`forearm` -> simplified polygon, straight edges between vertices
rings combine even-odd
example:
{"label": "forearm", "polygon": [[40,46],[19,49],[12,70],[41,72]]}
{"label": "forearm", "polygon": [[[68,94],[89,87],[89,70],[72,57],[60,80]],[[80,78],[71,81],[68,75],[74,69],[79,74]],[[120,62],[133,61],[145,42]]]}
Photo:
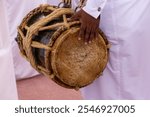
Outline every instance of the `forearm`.
{"label": "forearm", "polygon": [[86,6],[82,8],[84,9],[83,10],[92,16],[97,19],[98,17],[101,13],[107,1],[108,0],[87,0]]}

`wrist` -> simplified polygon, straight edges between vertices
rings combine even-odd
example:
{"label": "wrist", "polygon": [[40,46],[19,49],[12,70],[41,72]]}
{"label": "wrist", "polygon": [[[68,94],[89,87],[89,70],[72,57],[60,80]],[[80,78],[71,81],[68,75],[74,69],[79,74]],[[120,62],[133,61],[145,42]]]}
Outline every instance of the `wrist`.
{"label": "wrist", "polygon": [[96,19],[99,17],[105,5],[107,0],[87,0],[87,2],[85,6],[83,8],[84,11]]}

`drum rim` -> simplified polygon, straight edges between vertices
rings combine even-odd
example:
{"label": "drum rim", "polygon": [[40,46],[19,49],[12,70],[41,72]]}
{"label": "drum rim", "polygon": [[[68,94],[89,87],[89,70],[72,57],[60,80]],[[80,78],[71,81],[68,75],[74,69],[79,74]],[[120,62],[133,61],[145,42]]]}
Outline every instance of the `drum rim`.
{"label": "drum rim", "polygon": [[[105,65],[104,63],[104,66],[102,66],[102,72],[101,72],[96,76],[98,77],[96,77],[90,81],[86,85],[78,86],[72,86],[72,85],[67,83],[60,78],[57,68],[56,62],[56,58],[58,57],[57,53],[59,50],[59,46],[60,48],[61,43],[63,43],[63,42],[69,35],[70,34],[78,32],[80,29],[79,27],[75,27],[71,28],[70,30],[67,30],[60,35],[57,39],[52,48],[51,57],[51,66],[54,73],[57,77],[58,78],[64,83],[72,87],[80,88],[85,86],[91,83],[101,75],[107,64],[108,58],[108,51],[106,41],[105,42],[104,38],[106,39],[101,30],[99,33],[99,37],[101,40],[101,41],[105,47],[105,56],[106,54],[104,61]],[[74,32],[72,32],[72,30],[73,28]]]}

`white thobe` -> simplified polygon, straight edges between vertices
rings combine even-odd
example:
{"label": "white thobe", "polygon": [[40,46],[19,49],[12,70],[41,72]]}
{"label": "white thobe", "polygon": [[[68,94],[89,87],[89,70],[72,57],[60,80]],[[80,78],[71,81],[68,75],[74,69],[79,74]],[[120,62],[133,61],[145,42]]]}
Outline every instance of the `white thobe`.
{"label": "white thobe", "polygon": [[46,4],[48,3],[52,5],[57,5],[62,1],[60,0],[6,0],[6,4],[8,16],[9,29],[12,46],[13,56],[15,72],[16,79],[18,80],[26,78],[30,78],[31,77],[39,74],[38,72],[33,69],[29,62],[24,59],[20,54],[20,52],[17,44],[15,40],[15,39],[17,35],[17,28],[20,24],[22,20],[27,14],[28,13],[32,10],[37,7],[41,4]]}
{"label": "white thobe", "polygon": [[8,20],[10,32],[10,36],[12,45],[13,57],[14,62],[15,74],[17,80],[20,79],[28,78],[39,74],[38,72],[34,70],[28,61],[26,61],[26,59],[21,56],[20,51],[16,42],[15,39],[17,35],[17,28],[20,24],[22,20],[26,15],[28,13],[32,10],[37,7],[41,4],[45,3],[45,1],[41,0],[6,0],[7,4]]}
{"label": "white thobe", "polygon": [[[46,0],[20,0],[0,0],[0,99],[18,99],[17,93],[16,82],[16,77],[17,79],[21,79],[31,77],[38,74],[31,66],[29,62],[28,62],[20,55],[18,46],[16,42],[15,43],[15,39],[17,35],[17,28],[27,13],[36,7],[37,7],[41,4],[46,4],[48,1]],[[50,1],[48,2],[53,5],[57,5],[60,1]]]}
{"label": "white thobe", "polygon": [[0,97],[1,101],[3,99],[7,100],[8,99],[17,99],[17,95],[16,82],[14,71],[13,60],[12,56],[11,45],[9,36],[8,21],[7,13],[6,9],[6,5],[5,0],[0,0]]}
{"label": "white thobe", "polygon": [[[150,90],[149,92],[150,86],[150,51],[149,53],[150,47],[150,6],[150,0],[107,0],[106,4],[102,10],[101,15],[100,27],[106,35],[108,40],[111,44],[109,60],[106,68],[102,76],[95,81],[90,85],[82,89],[82,93],[85,99],[150,99]],[[84,10],[88,9],[87,12],[97,18],[96,10],[94,13],[94,8],[101,7],[101,0],[88,0],[90,4],[88,4]]]}

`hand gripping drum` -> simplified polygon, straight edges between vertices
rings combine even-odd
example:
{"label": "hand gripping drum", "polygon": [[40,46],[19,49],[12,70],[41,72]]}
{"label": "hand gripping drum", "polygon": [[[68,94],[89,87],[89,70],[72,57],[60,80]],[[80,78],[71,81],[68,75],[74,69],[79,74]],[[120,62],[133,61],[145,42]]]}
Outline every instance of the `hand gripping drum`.
{"label": "hand gripping drum", "polygon": [[21,53],[30,63],[37,71],[52,79],[58,84],[64,87],[78,89],[88,85],[101,75],[107,63],[108,59],[108,42],[104,34],[100,31],[97,39],[93,39],[93,43],[85,45],[84,40],[78,40],[78,38],[80,27],[80,21],[70,21],[71,16],[74,14],[74,11],[69,8],[59,8],[55,6],[45,5],[40,5],[40,6],[29,12],[23,20],[18,29],[17,42]]}

